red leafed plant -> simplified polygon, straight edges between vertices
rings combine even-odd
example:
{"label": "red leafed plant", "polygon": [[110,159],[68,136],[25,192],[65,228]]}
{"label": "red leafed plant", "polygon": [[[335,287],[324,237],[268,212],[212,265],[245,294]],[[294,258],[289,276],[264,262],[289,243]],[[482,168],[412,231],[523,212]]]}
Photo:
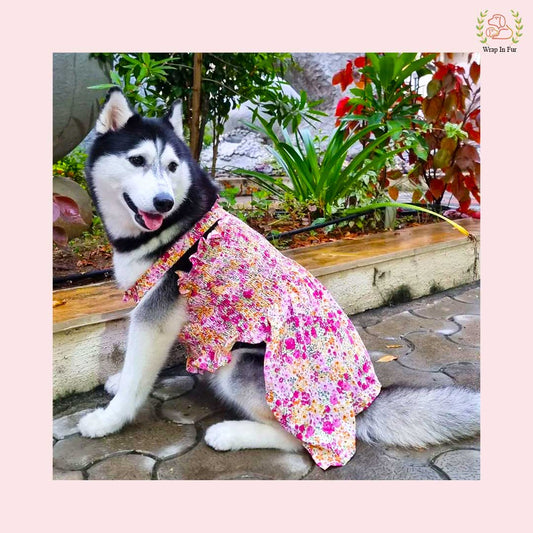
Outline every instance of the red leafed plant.
{"label": "red leafed plant", "polygon": [[[412,183],[419,186],[413,193],[412,202],[432,203],[436,208],[440,206],[445,190],[450,192],[458,199],[460,212],[472,214],[470,208],[472,196],[480,201],[479,179],[480,173],[479,143],[480,139],[480,113],[479,90],[476,86],[480,75],[480,67],[469,54],[467,68],[453,64],[453,54],[444,55],[446,61],[438,61],[435,54],[422,54],[415,59],[416,54],[367,54],[347,63],[346,68],[336,74],[331,81],[345,90],[351,83],[357,86],[351,90],[352,96],[343,98],[339,101],[336,112],[338,123],[346,122],[349,129],[358,129],[369,123],[383,123],[383,131],[399,127],[403,131],[395,137],[405,144],[406,150],[401,156],[411,164],[409,178]],[[383,170],[380,185],[388,188],[389,195],[395,200],[398,195],[398,188],[390,183],[403,175],[398,169]],[[427,87],[427,95],[423,98],[412,85],[404,82],[414,73],[421,75],[432,73],[432,78]]]}
{"label": "red leafed plant", "polygon": [[480,89],[476,87],[480,74],[480,66],[469,55],[467,68],[439,61],[435,62],[436,70],[427,87],[427,95],[422,102],[422,111],[429,127],[421,133],[428,147],[428,157],[424,160],[413,154],[409,154],[413,167],[410,177],[414,183],[422,181],[429,187],[424,196],[428,202],[440,204],[445,191],[451,192],[459,203],[459,212],[474,214],[470,209],[472,196],[480,203],[480,160],[479,153],[480,131]]}
{"label": "red leafed plant", "polygon": [[58,225],[57,223],[62,221],[71,224],[85,224],[80,214],[78,205],[72,198],[56,194],[53,194],[53,241],[60,246],[66,246],[68,239],[67,233],[64,228]]}

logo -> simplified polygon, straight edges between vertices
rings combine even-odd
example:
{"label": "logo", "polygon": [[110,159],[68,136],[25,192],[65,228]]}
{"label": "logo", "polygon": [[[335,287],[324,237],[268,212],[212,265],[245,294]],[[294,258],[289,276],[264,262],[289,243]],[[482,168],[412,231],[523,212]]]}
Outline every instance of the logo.
{"label": "logo", "polygon": [[[509,14],[495,13],[489,15],[489,11],[485,10],[480,12],[477,18],[476,34],[482,44],[499,44],[496,47],[484,46],[482,50],[490,52],[516,52],[516,47],[512,47],[511,43],[517,44],[522,36],[523,25],[521,16],[518,11],[510,10]],[[507,40],[508,47],[501,46]]]}

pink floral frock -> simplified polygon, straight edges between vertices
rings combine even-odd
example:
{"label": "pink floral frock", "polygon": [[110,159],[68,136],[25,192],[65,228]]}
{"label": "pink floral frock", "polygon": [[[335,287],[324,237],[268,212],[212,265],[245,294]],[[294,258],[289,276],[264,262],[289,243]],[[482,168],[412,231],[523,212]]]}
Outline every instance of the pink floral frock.
{"label": "pink floral frock", "polygon": [[[197,240],[197,252],[190,257],[192,267],[189,272],[178,272],[180,293],[188,299],[189,320],[178,336],[187,349],[187,370],[192,373],[213,372],[231,361],[231,350],[235,342],[266,343],[264,374],[267,402],[276,418],[287,431],[300,439],[320,468],[344,465],[356,451],[356,431],[355,416],[371,404],[380,391],[380,385],[367,352],[354,326],[322,284],[304,268],[282,254],[250,227],[215,204],[212,210],[154,264],[125,294],[125,299],[139,300]],[[216,227],[206,236],[202,235],[216,222]]]}

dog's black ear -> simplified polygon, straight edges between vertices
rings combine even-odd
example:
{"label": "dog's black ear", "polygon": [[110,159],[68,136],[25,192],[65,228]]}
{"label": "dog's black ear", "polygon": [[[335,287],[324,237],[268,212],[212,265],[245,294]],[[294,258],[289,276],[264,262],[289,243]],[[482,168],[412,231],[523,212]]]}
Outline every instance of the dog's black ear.
{"label": "dog's black ear", "polygon": [[183,133],[182,100],[178,98],[172,105],[167,113],[166,118],[170,123],[178,137],[183,140]]}
{"label": "dog's black ear", "polygon": [[122,128],[131,117],[135,114],[131,108],[127,100],[121,90],[117,87],[109,90],[106,100],[96,122],[96,131],[101,134],[111,131],[116,131]]}

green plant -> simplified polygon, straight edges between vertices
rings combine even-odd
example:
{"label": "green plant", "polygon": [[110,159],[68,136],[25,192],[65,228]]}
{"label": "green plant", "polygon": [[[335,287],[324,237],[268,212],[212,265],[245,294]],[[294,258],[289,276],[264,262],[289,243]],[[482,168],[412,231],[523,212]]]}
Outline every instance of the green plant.
{"label": "green plant", "polygon": [[[332,83],[341,85],[342,90],[355,83],[355,88],[350,89],[352,96],[346,96],[339,101],[336,111],[339,124],[343,124],[350,130],[359,131],[369,124],[378,126],[372,133],[378,137],[394,130],[391,139],[397,146],[407,146],[423,158],[427,152],[420,139],[413,131],[423,124],[418,115],[421,105],[421,98],[417,90],[418,78],[431,72],[427,67],[428,63],[434,59],[435,54],[395,53],[376,54],[369,53],[352,61],[348,61],[345,68],[333,76]],[[396,169],[383,165],[380,171],[378,183],[380,193],[387,188],[392,198],[396,200],[398,191],[390,183],[403,175]]]}
{"label": "green plant", "polygon": [[309,101],[306,92],[302,90],[298,97],[288,94],[283,90],[283,86],[288,86],[287,82],[280,80],[275,80],[271,86],[264,87],[260,93],[250,101],[254,106],[252,113],[252,122],[258,120],[259,114],[263,113],[266,117],[267,122],[270,127],[276,125],[283,129],[287,129],[297,135],[299,130],[300,125],[304,122],[311,126],[318,121],[320,116],[326,116],[326,114],[316,108],[323,100]]}
{"label": "green plant", "polygon": [[347,200],[352,194],[354,190],[368,172],[378,169],[398,151],[396,150],[381,150],[395,130],[383,133],[379,138],[368,141],[361,151],[348,161],[348,151],[360,140],[377,129],[377,125],[370,125],[356,132],[348,132],[339,128],[329,137],[325,151],[321,152],[308,130],[298,130],[294,133],[300,142],[293,143],[287,131],[283,130],[283,141],[278,138],[270,121],[258,115],[261,127],[250,123],[249,127],[268,136],[273,144],[271,152],[290,180],[291,186],[285,184],[281,178],[276,178],[260,172],[242,169],[234,170],[237,174],[250,176],[257,183],[276,197],[282,199],[288,194],[293,195],[298,201],[306,203],[313,202],[317,210],[315,216],[330,216],[334,207],[340,202]]}
{"label": "green plant", "polygon": [[67,177],[73,180],[86,190],[87,188],[84,169],[87,157],[87,153],[79,146],[60,160],[53,164],[52,170],[54,175]]}
{"label": "green plant", "polygon": [[261,216],[270,214],[272,207],[273,202],[268,191],[260,189],[252,192],[251,199],[251,206],[253,210],[252,216]]}
{"label": "green plant", "polygon": [[291,60],[291,55],[284,53],[174,53],[170,54],[154,53],[144,53],[114,54],[93,54],[112,68],[111,77],[113,84],[121,87],[132,100],[137,102],[149,116],[160,114],[176,99],[181,99],[183,103],[186,131],[189,131],[191,152],[197,160],[200,155],[206,127],[210,123],[213,156],[212,173],[215,169],[220,136],[230,111],[240,103],[255,97],[275,80],[278,73],[283,73],[285,67]]}
{"label": "green plant", "polygon": [[92,86],[91,89],[104,89],[119,86],[129,100],[139,105],[145,115],[150,117],[157,116],[167,103],[159,91],[160,84],[167,82],[170,71],[175,69],[179,66],[190,69],[189,65],[179,65],[180,57],[175,57],[168,55],[161,59],[156,59],[149,53],[134,54],[130,53],[114,54],[104,53],[92,54],[98,59],[105,62],[108,66],[112,66],[110,73],[111,83]]}

